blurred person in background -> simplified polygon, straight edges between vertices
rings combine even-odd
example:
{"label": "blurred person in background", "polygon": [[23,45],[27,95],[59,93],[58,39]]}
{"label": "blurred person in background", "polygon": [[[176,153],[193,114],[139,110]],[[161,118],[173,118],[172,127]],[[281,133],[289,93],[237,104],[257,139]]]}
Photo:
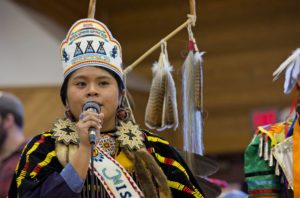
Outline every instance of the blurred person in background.
{"label": "blurred person in background", "polygon": [[12,180],[15,168],[19,160],[22,149],[25,144],[25,138],[23,132],[23,117],[24,113],[22,104],[19,99],[15,96],[9,93],[5,92],[0,92],[0,198],[6,197],[9,189],[10,184]]}

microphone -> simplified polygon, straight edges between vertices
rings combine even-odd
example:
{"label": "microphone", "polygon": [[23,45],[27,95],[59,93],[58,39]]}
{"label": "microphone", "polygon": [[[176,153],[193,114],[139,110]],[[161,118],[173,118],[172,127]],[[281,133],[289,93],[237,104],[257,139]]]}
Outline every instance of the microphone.
{"label": "microphone", "polygon": [[[84,104],[83,109],[83,111],[93,111],[97,113],[100,113],[101,112],[101,108],[99,104],[97,102],[93,101],[88,101]],[[89,138],[90,144],[95,144],[96,140],[96,129],[94,127],[90,127],[89,130]]]}

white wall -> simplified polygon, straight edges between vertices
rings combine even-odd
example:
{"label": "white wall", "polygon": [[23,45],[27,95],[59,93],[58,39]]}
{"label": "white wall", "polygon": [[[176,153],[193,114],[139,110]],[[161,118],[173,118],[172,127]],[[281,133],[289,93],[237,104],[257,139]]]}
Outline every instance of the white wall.
{"label": "white wall", "polygon": [[[17,4],[9,0],[0,0],[0,83],[0,87],[40,86],[55,85],[60,85],[63,78],[63,70],[60,61],[59,53],[61,40],[62,41],[67,33],[67,31],[53,22],[43,16]],[[127,85],[132,89],[143,91],[148,91],[150,87],[150,81],[131,72],[127,80]]]}
{"label": "white wall", "polygon": [[[35,86],[56,85],[61,83],[63,77],[61,63],[60,65],[59,53],[60,41],[58,37],[62,40],[65,33],[59,26],[44,18],[38,14],[23,8],[16,4],[8,0],[0,0],[0,87],[25,86]],[[47,24],[48,28],[57,33],[55,38],[51,32],[46,30],[43,24]],[[35,18],[39,20],[32,20]]]}

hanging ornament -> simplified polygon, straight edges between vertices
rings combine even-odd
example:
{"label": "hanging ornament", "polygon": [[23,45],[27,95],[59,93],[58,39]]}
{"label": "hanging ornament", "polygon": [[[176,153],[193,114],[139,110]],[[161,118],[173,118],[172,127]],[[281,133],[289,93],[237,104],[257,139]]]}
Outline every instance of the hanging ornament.
{"label": "hanging ornament", "polygon": [[259,143],[258,152],[258,156],[261,157],[263,156],[263,143],[264,137],[263,139],[263,134],[260,134]]}
{"label": "hanging ornament", "polygon": [[264,149],[264,160],[267,161],[269,160],[269,144],[268,137],[266,134],[265,138]]}
{"label": "hanging ornament", "polygon": [[79,143],[79,137],[77,131],[76,133],[76,128],[75,123],[66,118],[64,119],[58,119],[56,123],[54,123],[53,133],[52,136],[57,142],[61,142],[65,144],[66,145],[68,145],[72,143],[78,145]]}
{"label": "hanging ornament", "polygon": [[143,134],[140,130],[138,126],[131,121],[125,122],[120,121],[119,124],[119,126],[117,126],[117,130],[116,134],[117,138],[116,139],[120,145],[122,147],[126,147],[130,150],[137,150],[145,147],[144,143],[143,145],[144,138]]}
{"label": "hanging ornament", "polygon": [[175,130],[178,126],[178,116],[176,94],[176,89],[174,81],[171,73],[173,69],[169,62],[168,57],[166,46],[166,42],[161,42],[161,52],[158,63],[154,63],[152,70],[154,76],[152,82],[148,101],[146,109],[145,120],[145,125],[151,129],[156,129],[159,131],[163,130],[167,128],[172,128]]}
{"label": "hanging ornament", "polygon": [[[184,62],[183,67],[182,85],[183,93],[183,129],[184,151],[191,153],[196,153],[202,155],[203,153],[202,133],[203,127],[202,119],[203,103],[203,83],[202,64],[203,62],[202,57],[205,52],[199,52],[190,25],[188,26],[189,40],[189,44],[188,48],[189,52]],[[187,160],[189,164],[192,164],[188,158]]]}

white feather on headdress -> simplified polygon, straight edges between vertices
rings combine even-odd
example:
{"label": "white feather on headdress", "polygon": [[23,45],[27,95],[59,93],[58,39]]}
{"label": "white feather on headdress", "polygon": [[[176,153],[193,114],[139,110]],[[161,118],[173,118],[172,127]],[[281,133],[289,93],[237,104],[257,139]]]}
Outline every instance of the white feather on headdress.
{"label": "white feather on headdress", "polygon": [[295,50],[292,55],[287,58],[276,70],[273,74],[273,81],[277,80],[282,72],[285,70],[285,76],[284,89],[284,93],[287,94],[291,93],[295,86],[297,82],[300,84],[300,77],[299,79],[300,71],[300,48],[299,48]]}
{"label": "white feather on headdress", "polygon": [[287,94],[291,93],[296,84],[299,79],[298,79],[300,72],[299,73],[300,61],[300,56],[298,56],[294,61],[290,63],[286,70],[285,75],[284,89],[284,93]]}
{"label": "white feather on headdress", "polygon": [[158,131],[163,130],[167,128],[172,128],[175,130],[178,126],[178,116],[176,94],[176,89],[174,81],[171,73],[173,69],[169,62],[167,53],[166,48],[166,44],[162,44],[162,50],[158,62],[154,63],[152,70],[154,76],[152,82],[148,101],[146,109],[145,120],[145,125],[151,129],[157,129]]}

